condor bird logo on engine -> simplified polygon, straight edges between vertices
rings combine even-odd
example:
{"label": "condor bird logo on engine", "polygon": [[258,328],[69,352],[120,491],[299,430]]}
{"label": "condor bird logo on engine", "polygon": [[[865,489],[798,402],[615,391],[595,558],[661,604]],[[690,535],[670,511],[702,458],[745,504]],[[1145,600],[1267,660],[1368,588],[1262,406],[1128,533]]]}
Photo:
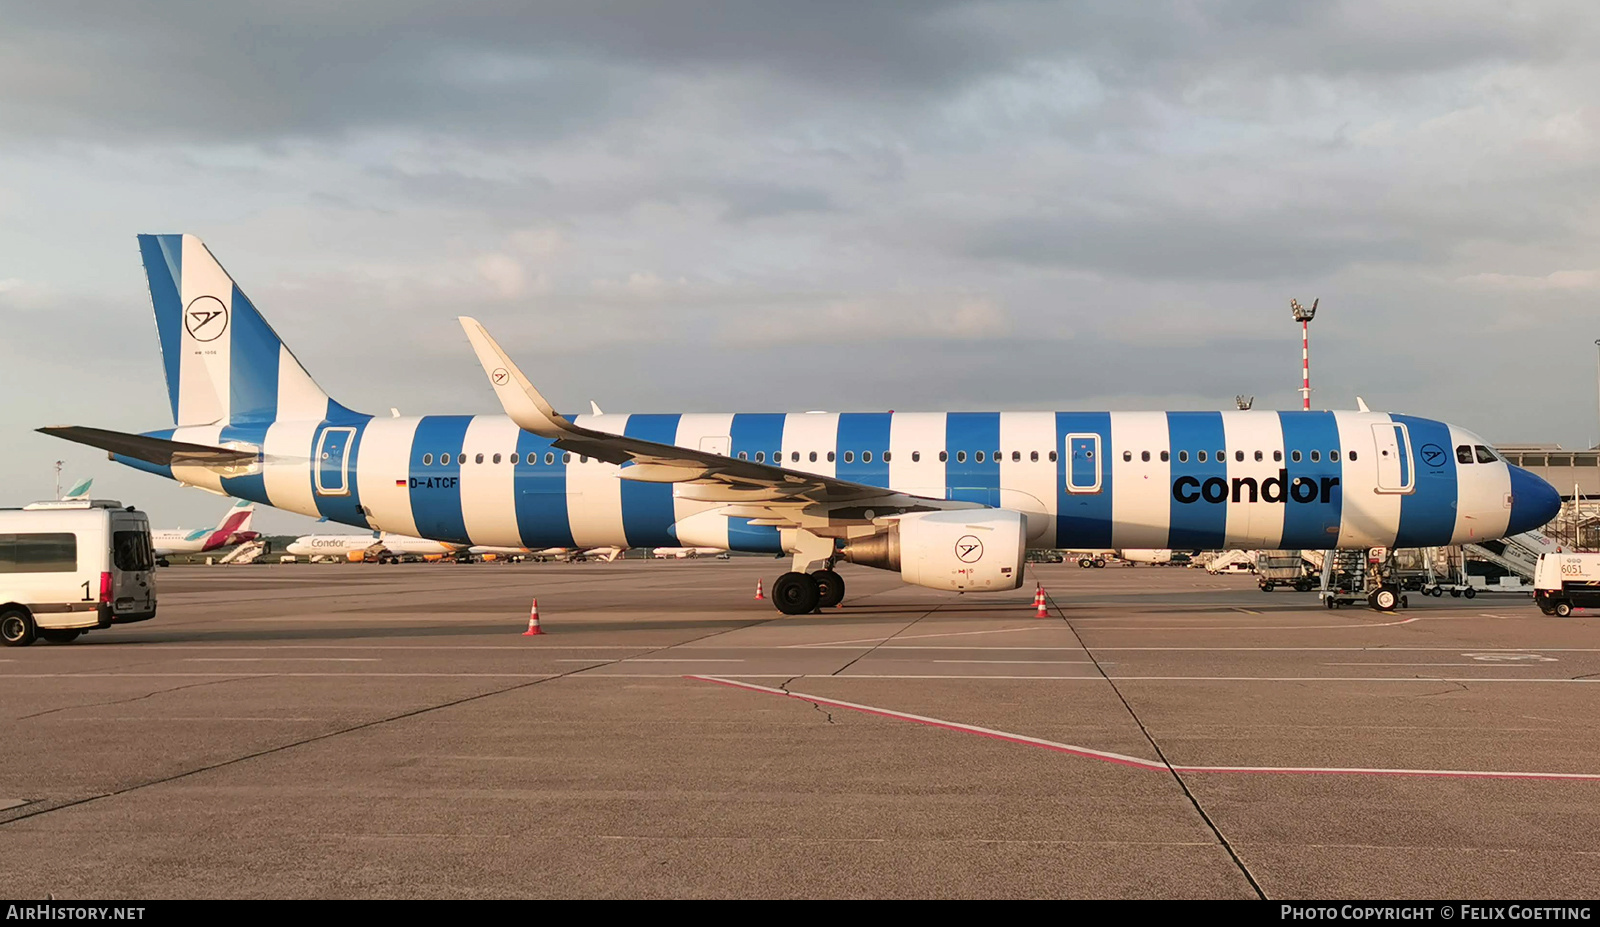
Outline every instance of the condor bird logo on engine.
{"label": "condor bird logo on engine", "polygon": [[965,535],[956,542],[955,549],[958,559],[965,563],[975,563],[983,556],[983,545],[979,539],[971,535]]}

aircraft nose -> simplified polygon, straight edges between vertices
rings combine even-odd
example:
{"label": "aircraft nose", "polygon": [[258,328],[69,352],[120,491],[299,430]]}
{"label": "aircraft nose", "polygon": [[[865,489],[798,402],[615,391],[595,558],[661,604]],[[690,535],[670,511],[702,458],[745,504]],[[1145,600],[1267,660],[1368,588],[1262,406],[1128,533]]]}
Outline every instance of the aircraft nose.
{"label": "aircraft nose", "polygon": [[1543,479],[1519,467],[1509,465],[1512,500],[1512,509],[1508,525],[1508,534],[1515,534],[1539,528],[1553,520],[1561,508],[1562,500],[1557,490]]}

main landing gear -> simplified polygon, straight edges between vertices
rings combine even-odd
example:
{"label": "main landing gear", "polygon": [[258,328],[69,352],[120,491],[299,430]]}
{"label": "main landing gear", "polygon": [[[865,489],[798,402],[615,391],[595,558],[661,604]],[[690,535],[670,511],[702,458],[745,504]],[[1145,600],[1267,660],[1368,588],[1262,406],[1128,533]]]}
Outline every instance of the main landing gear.
{"label": "main landing gear", "polygon": [[797,572],[786,572],[773,582],[771,598],[778,610],[787,615],[798,615],[811,613],[821,608],[830,608],[842,601],[846,587],[841,576],[832,569],[820,569],[808,574]]}

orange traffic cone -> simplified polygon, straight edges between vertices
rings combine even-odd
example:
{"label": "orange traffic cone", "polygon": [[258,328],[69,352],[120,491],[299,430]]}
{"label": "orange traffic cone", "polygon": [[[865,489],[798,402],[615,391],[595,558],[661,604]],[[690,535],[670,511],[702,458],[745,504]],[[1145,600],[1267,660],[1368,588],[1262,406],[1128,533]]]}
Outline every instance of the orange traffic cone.
{"label": "orange traffic cone", "polygon": [[755,600],[764,600],[762,581],[758,579],[757,587],[755,595]]}
{"label": "orange traffic cone", "polygon": [[527,630],[526,630],[522,636],[531,636],[542,635],[544,632],[540,629],[537,599],[535,598],[532,602]]}
{"label": "orange traffic cone", "polygon": [[1042,585],[1038,585],[1036,592],[1035,600],[1036,618],[1048,618],[1045,592]]}

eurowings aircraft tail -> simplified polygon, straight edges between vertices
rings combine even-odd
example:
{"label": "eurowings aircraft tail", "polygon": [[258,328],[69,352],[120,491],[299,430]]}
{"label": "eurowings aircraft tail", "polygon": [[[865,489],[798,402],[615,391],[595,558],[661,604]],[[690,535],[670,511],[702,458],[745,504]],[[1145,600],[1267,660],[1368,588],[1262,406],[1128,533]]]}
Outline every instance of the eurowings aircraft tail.
{"label": "eurowings aircraft tail", "polygon": [[139,244],[154,308],[174,423],[181,426],[297,420],[320,421],[341,410],[309,375],[201,241],[193,235],[138,235]]}
{"label": "eurowings aircraft tail", "polygon": [[248,531],[255,512],[255,503],[248,500],[239,500],[223,514],[217,525],[214,533],[226,538],[238,533]]}

